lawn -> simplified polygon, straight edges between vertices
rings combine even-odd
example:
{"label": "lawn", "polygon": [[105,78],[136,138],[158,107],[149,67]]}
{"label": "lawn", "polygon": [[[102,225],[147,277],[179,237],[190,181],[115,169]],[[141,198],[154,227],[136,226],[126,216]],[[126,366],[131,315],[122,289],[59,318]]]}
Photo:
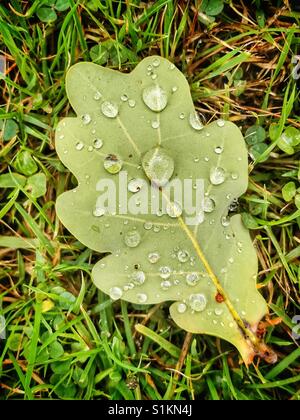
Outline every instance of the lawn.
{"label": "lawn", "polygon": [[[64,0],[13,0],[0,3],[0,83],[2,95],[0,115],[0,400],[28,399],[181,400],[300,400],[300,395],[300,143],[299,90],[300,69],[299,40],[300,8],[297,1],[229,0],[160,1]],[[269,313],[259,325],[259,334],[277,355],[277,362],[272,364],[257,356],[249,367],[243,363],[236,349],[226,342],[212,336],[191,334],[180,329],[169,316],[170,302],[154,305],[137,305],[111,299],[96,288],[91,279],[91,269],[103,255],[86,248],[60,222],[55,211],[55,201],[60,194],[76,185],[76,179],[63,165],[56,154],[54,140],[56,126],[62,117],[74,115],[65,92],[65,77],[70,65],[86,60],[129,74],[141,60],[150,55],[159,55],[173,62],[188,80],[194,104],[204,124],[220,118],[232,121],[240,127],[249,151],[249,188],[230,211],[242,214],[243,222],[250,231],[259,259],[257,287],[268,303]]]}

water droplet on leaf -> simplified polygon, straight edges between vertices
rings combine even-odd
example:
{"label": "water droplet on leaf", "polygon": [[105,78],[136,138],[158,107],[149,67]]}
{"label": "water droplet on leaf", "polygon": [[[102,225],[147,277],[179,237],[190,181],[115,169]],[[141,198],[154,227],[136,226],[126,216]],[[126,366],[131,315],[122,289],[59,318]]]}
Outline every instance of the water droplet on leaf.
{"label": "water droplet on leaf", "polygon": [[95,149],[100,149],[103,145],[103,141],[101,139],[98,138],[94,139],[93,144],[93,145]]}
{"label": "water droplet on leaf", "polygon": [[198,273],[194,272],[190,273],[189,272],[186,276],[186,283],[190,286],[195,286],[199,281],[199,277]]}
{"label": "water droplet on leaf", "polygon": [[133,193],[139,192],[141,189],[143,185],[143,180],[139,179],[133,179],[128,182],[128,190]]}
{"label": "water droplet on leaf", "polygon": [[142,97],[144,102],[148,107],[150,109],[155,112],[159,112],[163,110],[167,105],[168,100],[167,95],[167,94],[164,89],[162,89],[159,85],[155,84],[154,84],[147,87],[143,90]]}
{"label": "water droplet on leaf", "polygon": [[148,298],[146,294],[144,293],[141,293],[137,294],[137,299],[140,304],[141,302],[141,304],[146,302]]}
{"label": "water droplet on leaf", "polygon": [[174,170],[174,162],[172,158],[167,153],[162,147],[157,147],[147,151],[142,160],[142,165],[147,177],[159,187],[164,185],[168,182],[172,175]]}
{"label": "water droplet on leaf", "polygon": [[127,246],[131,248],[137,247],[140,243],[141,241],[141,237],[140,233],[136,230],[131,230],[133,231],[128,231],[124,236],[124,241]]}
{"label": "water droplet on leaf", "polygon": [[147,230],[151,230],[153,226],[154,225],[150,222],[145,222],[144,225],[144,229]]}
{"label": "water droplet on leaf", "polygon": [[160,258],[160,254],[157,252],[150,252],[148,255],[148,259],[150,263],[154,264],[158,262]]}
{"label": "water droplet on leaf", "polygon": [[134,108],[136,105],[136,101],[134,99],[130,99],[128,102],[129,107]]}
{"label": "water droplet on leaf", "polygon": [[157,120],[151,122],[152,129],[153,128],[154,129],[158,129],[160,125],[159,121],[155,121]]}
{"label": "water droplet on leaf", "polygon": [[177,309],[178,313],[182,313],[181,314],[185,312],[186,312],[187,307],[185,303],[182,302],[177,304]]}
{"label": "water droplet on leaf", "polygon": [[189,302],[191,309],[197,312],[205,311],[203,310],[206,308],[207,302],[206,297],[202,294],[191,294],[189,298]]}
{"label": "water droplet on leaf", "polygon": [[180,262],[184,263],[188,261],[189,259],[189,255],[188,251],[184,250],[179,250],[177,254],[177,257],[179,261]]}
{"label": "water droplet on leaf", "polygon": [[88,114],[83,114],[81,118],[84,125],[88,125],[91,121],[91,116]]}
{"label": "water droplet on leaf", "polygon": [[161,274],[159,274],[161,278],[166,279],[170,277],[171,273],[171,268],[167,266],[163,266],[159,268],[159,273]]}
{"label": "water droplet on leaf", "polygon": [[103,115],[109,118],[115,118],[118,114],[118,107],[117,105],[113,103],[108,101],[104,101],[101,105],[101,112],[102,110]]}
{"label": "water droplet on leaf", "polygon": [[204,200],[203,204],[203,208],[204,212],[209,213],[213,212],[215,208],[216,205],[214,200],[213,199],[209,197],[205,197]]}
{"label": "water droplet on leaf", "polygon": [[110,298],[113,300],[117,300],[121,298],[123,294],[122,289],[118,287],[112,287],[109,291]]}
{"label": "water droplet on leaf", "polygon": [[161,282],[161,288],[164,290],[168,290],[171,286],[172,285],[170,281],[169,280],[165,280]]}
{"label": "water droplet on leaf", "polygon": [[101,99],[102,95],[99,91],[96,91],[94,94],[94,99],[98,101],[99,100]]}
{"label": "water droplet on leaf", "polygon": [[166,211],[168,215],[172,218],[177,218],[181,216],[182,212],[182,208],[180,204],[176,202],[168,202],[166,206]]}
{"label": "water droplet on leaf", "polygon": [[215,315],[219,316],[223,314],[223,309],[221,308],[216,308],[214,311]]}
{"label": "water droplet on leaf", "polygon": [[139,270],[140,271],[135,271],[130,275],[130,279],[134,284],[138,286],[142,285],[145,281],[146,277],[144,272]]}
{"label": "water droplet on leaf", "polygon": [[225,181],[226,173],[224,169],[220,167],[212,167],[210,171],[210,182],[214,185],[219,185],[223,183]]}
{"label": "water droplet on leaf", "polygon": [[222,226],[226,227],[230,225],[230,217],[228,216],[224,216],[221,218],[221,222]]}
{"label": "water droplet on leaf", "polygon": [[100,217],[104,215],[105,213],[105,209],[100,207],[96,207],[93,212],[93,215],[96,217]]}
{"label": "water droplet on leaf", "polygon": [[191,112],[189,116],[189,122],[192,128],[198,131],[202,129],[203,129],[203,125],[197,112]]}
{"label": "water droplet on leaf", "polygon": [[226,122],[222,119],[218,119],[220,120],[217,120],[217,125],[220,127],[224,127],[225,123]]}
{"label": "water droplet on leaf", "polygon": [[122,160],[118,158],[119,157],[113,154],[110,154],[106,156],[104,160],[104,167],[108,173],[112,174],[116,174],[119,173],[122,168],[123,164]]}
{"label": "water droplet on leaf", "polygon": [[160,60],[157,58],[155,58],[152,63],[154,67],[158,67],[160,64]]}
{"label": "water droplet on leaf", "polygon": [[77,142],[75,148],[76,146],[76,150],[81,151],[83,149],[84,145],[82,142]]}
{"label": "water droplet on leaf", "polygon": [[214,150],[216,154],[221,154],[223,151],[224,150],[222,146],[217,146]]}

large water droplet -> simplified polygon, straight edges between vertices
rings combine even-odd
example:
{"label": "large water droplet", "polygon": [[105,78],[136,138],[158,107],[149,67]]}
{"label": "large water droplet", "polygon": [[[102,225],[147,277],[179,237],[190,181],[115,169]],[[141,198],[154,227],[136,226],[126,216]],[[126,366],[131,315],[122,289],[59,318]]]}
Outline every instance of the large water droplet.
{"label": "large water droplet", "polygon": [[143,284],[145,282],[146,276],[144,272],[140,270],[136,271],[135,271],[129,276],[131,281],[136,285],[139,286]]}
{"label": "large water droplet", "polygon": [[123,293],[121,288],[117,287],[112,287],[109,291],[110,298],[113,300],[117,300],[121,298]]}
{"label": "large water droplet", "polygon": [[218,185],[222,184],[225,180],[226,175],[226,171],[223,168],[219,167],[212,167],[210,171],[210,182],[214,185]]}
{"label": "large water droplet", "polygon": [[133,179],[128,182],[128,190],[133,193],[139,192],[141,189],[144,183],[143,184],[143,180],[139,179]]}
{"label": "large water droplet", "polygon": [[168,100],[166,91],[158,85],[154,84],[147,87],[143,90],[142,97],[144,102],[152,111],[159,112],[163,110],[167,105]]}
{"label": "large water droplet", "polygon": [[179,250],[177,254],[177,257],[179,261],[180,262],[184,263],[188,261],[189,259],[189,255],[188,251],[184,250]]}
{"label": "large water droplet", "polygon": [[185,303],[182,302],[177,304],[177,309],[178,313],[180,313],[181,314],[186,312],[187,307]]}
{"label": "large water droplet", "polygon": [[199,277],[198,273],[194,272],[190,273],[189,272],[186,276],[186,283],[191,286],[195,286],[199,281]]}
{"label": "large water droplet", "polygon": [[138,246],[141,241],[141,237],[140,233],[136,230],[131,230],[133,231],[128,231],[124,236],[124,241],[127,246],[133,248]]}
{"label": "large water droplet", "polygon": [[159,253],[155,251],[156,252],[150,252],[148,255],[148,259],[150,263],[154,264],[158,262],[160,258],[160,254]]}
{"label": "large water droplet", "polygon": [[81,120],[82,118],[82,122],[84,125],[88,125],[91,121],[91,116],[88,114],[84,114],[83,116],[82,114]]}
{"label": "large water droplet", "polygon": [[216,205],[214,200],[213,199],[209,197],[205,197],[204,200],[203,204],[203,208],[204,212],[209,213],[213,212],[215,208]]}
{"label": "large water droplet", "polygon": [[189,298],[189,302],[191,309],[197,312],[200,312],[205,310],[207,303],[206,297],[202,294],[191,294]]}
{"label": "large water droplet", "polygon": [[159,274],[161,278],[166,279],[170,277],[171,273],[171,271],[172,271],[170,267],[167,266],[163,266],[159,268]]}
{"label": "large water droplet", "polygon": [[217,125],[220,127],[224,127],[225,123],[226,122],[222,119],[218,119],[220,120],[217,120]]}
{"label": "large water droplet", "polygon": [[104,160],[104,167],[108,173],[112,174],[116,174],[119,173],[122,168],[123,164],[122,160],[118,158],[119,157],[113,154],[110,154],[106,156]]}
{"label": "large water droplet", "polygon": [[189,122],[192,128],[198,131],[202,129],[203,129],[203,125],[197,112],[191,112],[189,116]]}
{"label": "large water droplet", "polygon": [[172,218],[177,218],[181,216],[182,212],[182,208],[180,204],[176,202],[168,202],[166,206],[166,211],[168,215]]}
{"label": "large water droplet", "polygon": [[167,153],[162,147],[157,147],[147,151],[142,160],[142,165],[145,172],[148,178],[159,187],[164,185],[168,182],[172,175],[174,170],[174,162],[172,158]]}
{"label": "large water droplet", "polygon": [[102,110],[103,115],[109,118],[115,118],[118,114],[118,107],[117,105],[113,103],[108,101],[104,101],[101,105],[101,112]]}

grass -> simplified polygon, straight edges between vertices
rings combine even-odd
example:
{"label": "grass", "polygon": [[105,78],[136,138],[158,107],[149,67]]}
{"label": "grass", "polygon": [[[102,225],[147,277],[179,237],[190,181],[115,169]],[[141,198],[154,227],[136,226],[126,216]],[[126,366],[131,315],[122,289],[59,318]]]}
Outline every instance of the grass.
{"label": "grass", "polygon": [[[223,10],[208,27],[197,15],[201,1],[180,2],[168,0],[150,2],[98,0],[81,1],[67,0],[65,10],[56,10],[55,22],[44,22],[55,9],[41,12],[41,1],[13,1],[0,3],[0,58],[2,98],[0,112],[1,131],[0,170],[0,311],[6,322],[6,340],[0,340],[0,399],[127,399],[300,400],[300,341],[293,337],[294,317],[300,314],[300,203],[296,190],[300,187],[299,146],[295,137],[290,145],[283,141],[281,135],[289,127],[300,128],[298,85],[292,74],[292,58],[298,53],[300,13],[287,1],[264,2],[263,11],[258,0],[250,2],[228,1]],[[270,365],[257,358],[249,368],[240,363],[237,352],[229,345],[213,337],[186,334],[168,318],[168,304],[146,307],[113,302],[92,285],[90,276],[92,265],[100,256],[82,245],[61,226],[56,216],[54,206],[57,195],[74,185],[74,180],[58,160],[54,147],[54,130],[60,118],[72,113],[64,89],[65,73],[72,64],[84,58],[128,73],[144,56],[158,53],[174,62],[188,78],[196,107],[207,122],[221,116],[237,123],[244,132],[255,124],[265,128],[266,138],[249,146],[249,189],[239,202],[239,208],[255,242],[259,259],[258,287],[268,301],[270,313],[260,326],[259,332],[278,355],[277,365]]]}

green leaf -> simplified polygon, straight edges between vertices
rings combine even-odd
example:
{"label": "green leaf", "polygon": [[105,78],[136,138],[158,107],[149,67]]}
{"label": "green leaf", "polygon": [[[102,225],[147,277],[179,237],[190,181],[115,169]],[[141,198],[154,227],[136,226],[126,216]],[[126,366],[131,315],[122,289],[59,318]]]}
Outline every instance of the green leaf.
{"label": "green leaf", "polygon": [[46,194],[46,175],[43,173],[38,173],[29,177],[27,181],[26,188],[26,189],[31,191],[31,195],[36,198],[38,198]]}
{"label": "green leaf", "polygon": [[282,193],[283,197],[286,202],[290,202],[296,194],[296,186],[294,182],[290,182],[286,184],[285,184],[283,188],[282,189]]}
{"label": "green leaf", "polygon": [[38,169],[38,167],[30,152],[26,150],[22,151],[18,154],[14,164],[16,170],[21,173],[28,176],[33,175]]}
{"label": "green leaf", "polygon": [[49,354],[52,359],[57,359],[61,357],[64,353],[64,349],[62,345],[57,341],[53,341],[49,346]]}
{"label": "green leaf", "polygon": [[234,80],[234,89],[233,93],[235,96],[239,96],[243,94],[245,90],[247,83],[247,81],[245,80]]}
{"label": "green leaf", "polygon": [[23,186],[24,186],[26,182],[26,178],[23,176],[17,173],[9,172],[11,173],[7,173],[0,175],[0,188],[16,188],[18,185]]}
{"label": "green leaf", "polygon": [[281,130],[280,124],[275,123],[271,123],[269,127],[269,136],[272,141],[276,141],[278,138],[280,134]]}
{"label": "green leaf", "polygon": [[14,137],[15,137],[19,130],[19,126],[18,125],[14,120],[10,119],[6,120],[0,120],[0,129],[2,133],[2,136],[4,141],[8,141]]}
{"label": "green leaf", "polygon": [[223,0],[207,0],[202,2],[200,10],[204,12],[208,15],[211,16],[215,16],[221,13],[224,7],[224,5]]}
{"label": "green leaf", "polygon": [[288,154],[294,154],[295,150],[294,149],[300,142],[300,131],[293,127],[288,127],[282,134],[277,144],[279,148],[283,151]]}
{"label": "green leaf", "polygon": [[250,127],[249,127],[246,132],[245,135],[245,139],[247,143],[247,144],[252,145],[259,143],[264,142],[264,141],[266,137],[266,133],[263,127],[258,125],[254,125]]}
{"label": "green leaf", "polygon": [[[259,159],[268,148],[268,145],[265,143],[259,143],[255,144],[249,148],[249,153],[252,159],[254,160]],[[268,155],[264,160],[261,161],[264,161],[268,159]]]}
{"label": "green leaf", "polygon": [[300,209],[300,194],[297,194],[295,197],[295,204],[298,209]]}
{"label": "green leaf", "polygon": [[62,375],[70,371],[71,366],[72,364],[72,360],[71,359],[61,362],[55,362],[51,363],[51,368],[54,373],[58,375]]}
{"label": "green leaf", "polygon": [[265,24],[265,15],[263,10],[261,9],[257,9],[256,12],[256,16],[257,22],[260,27],[260,28],[264,28]]}
{"label": "green leaf", "polygon": [[133,62],[138,61],[137,56],[130,50],[117,41],[112,40],[108,40],[94,46],[90,50],[90,56],[93,62],[101,65],[105,64],[109,61],[115,66],[124,63],[128,61]]}
{"label": "green leaf", "polygon": [[42,7],[38,9],[36,13],[38,17],[42,22],[49,23],[54,21],[57,19],[57,15],[54,9],[50,7]]}
{"label": "green leaf", "polygon": [[[124,74],[90,63],[78,63],[69,70],[66,82],[67,95],[78,118],[65,118],[59,123],[56,134],[56,149],[60,158],[76,177],[79,186],[59,196],[56,205],[57,214],[69,231],[84,244],[93,250],[110,253],[95,265],[92,274],[94,283],[114,300],[120,297],[135,304],[153,304],[171,300],[170,312],[173,319],[181,328],[195,333],[208,334],[223,338],[237,347],[246,363],[250,363],[256,351],[264,356],[265,346],[258,339],[254,332],[259,321],[267,312],[266,302],[256,289],[257,256],[250,237],[239,215],[228,217],[228,205],[246,191],[248,183],[248,162],[245,142],[237,125],[222,120],[216,121],[204,127],[195,112],[188,83],[182,73],[166,59],[154,56],[143,60],[131,74]],[[200,194],[199,190],[192,187],[192,181],[203,180],[206,194],[204,220],[198,219],[195,225],[188,224],[188,207],[181,207],[171,199],[165,203],[167,212],[151,212],[151,202],[145,194],[152,182],[160,200],[165,199],[165,186],[175,179],[180,183],[190,180],[193,203]],[[128,178],[119,200],[117,193],[115,209],[105,210],[99,203],[102,181],[118,188],[119,174]],[[130,212],[123,211],[120,205],[125,193],[129,196]],[[145,212],[139,212],[141,203],[146,203]]]}
{"label": "green leaf", "polygon": [[57,0],[55,3],[55,9],[58,11],[63,11],[67,10],[70,6],[70,4],[69,0]]}

